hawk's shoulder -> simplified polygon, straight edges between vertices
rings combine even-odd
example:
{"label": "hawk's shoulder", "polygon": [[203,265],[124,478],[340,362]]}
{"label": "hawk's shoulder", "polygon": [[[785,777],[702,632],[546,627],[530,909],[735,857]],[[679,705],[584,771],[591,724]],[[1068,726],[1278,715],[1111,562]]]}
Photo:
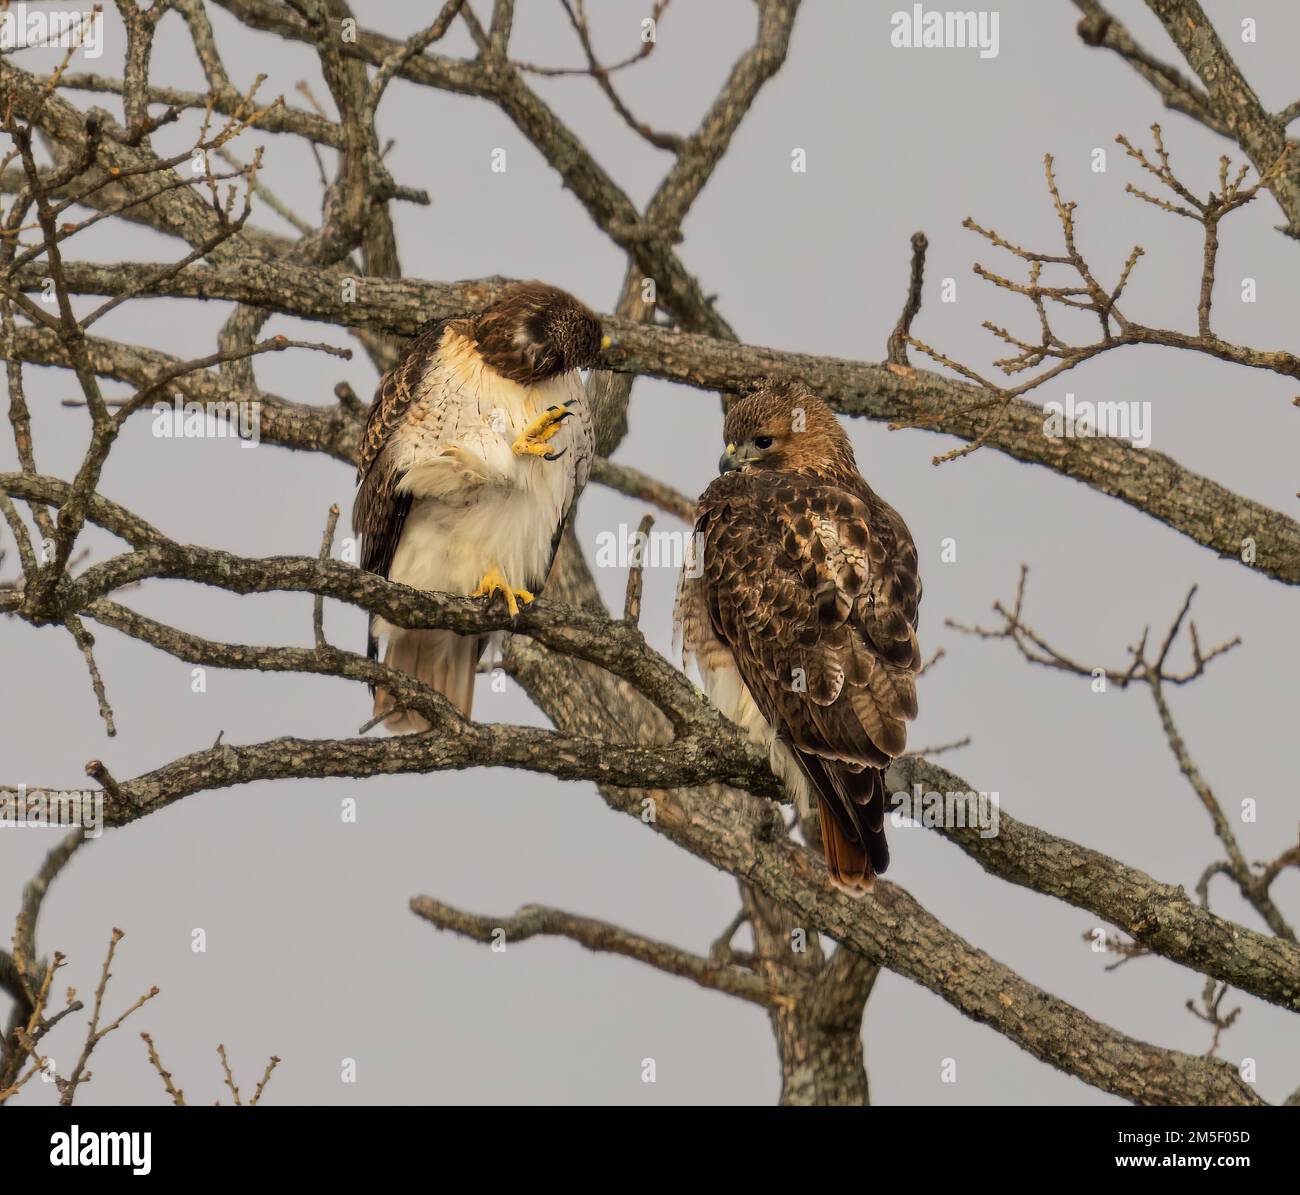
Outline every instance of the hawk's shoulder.
{"label": "hawk's shoulder", "polygon": [[[438,368],[440,350],[445,332],[454,320],[430,320],[404,347],[399,358],[380,380],[358,451],[358,488],[353,511],[353,528],[362,540],[360,566],[365,570],[387,577],[412,502],[410,494],[397,490],[403,473],[391,448],[394,434],[403,424],[419,392],[422,379]],[[374,659],[377,646],[372,632],[368,642],[368,654]]]}
{"label": "hawk's shoulder", "polygon": [[440,348],[447,328],[458,321],[448,319],[430,320],[406,343],[397,361],[381,378],[369,413],[358,456],[358,478],[363,479],[367,475],[394,431],[401,426],[418,391],[420,379],[437,366]]}

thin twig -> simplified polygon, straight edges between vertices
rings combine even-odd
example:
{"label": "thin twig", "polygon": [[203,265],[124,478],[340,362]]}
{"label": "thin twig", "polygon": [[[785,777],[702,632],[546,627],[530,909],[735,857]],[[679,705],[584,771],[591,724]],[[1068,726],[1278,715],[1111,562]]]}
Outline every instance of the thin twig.
{"label": "thin twig", "polygon": [[889,338],[887,346],[887,361],[895,365],[908,367],[906,347],[910,337],[911,324],[921,308],[925,260],[928,247],[928,240],[923,232],[917,231],[911,237],[911,262],[907,295],[899,320]]}
{"label": "thin twig", "polygon": [[[322,538],[318,558],[323,561],[330,559],[335,531],[341,510],[337,504],[331,504],[328,511],[326,526]],[[322,649],[328,647],[324,630],[324,596],[318,593],[313,598],[313,630],[317,648]]]}
{"label": "thin twig", "polygon": [[649,535],[654,523],[653,515],[647,513],[640,522],[633,547],[626,587],[623,618],[624,623],[633,627],[638,626],[640,620],[645,558]]}

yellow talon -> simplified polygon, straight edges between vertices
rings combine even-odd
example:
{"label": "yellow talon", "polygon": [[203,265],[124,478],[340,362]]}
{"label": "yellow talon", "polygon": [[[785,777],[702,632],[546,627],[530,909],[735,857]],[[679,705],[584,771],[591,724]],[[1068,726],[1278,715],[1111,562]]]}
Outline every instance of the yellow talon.
{"label": "yellow talon", "polygon": [[563,421],[574,414],[567,404],[551,406],[527,426],[511,447],[516,455],[533,455],[549,461],[559,459],[567,449],[563,449],[558,453],[552,453],[547,442],[555,435]]}
{"label": "yellow talon", "polygon": [[484,576],[476,589],[470,596],[475,597],[486,597],[490,600],[496,593],[504,594],[510,615],[515,616],[519,613],[519,603],[528,604],[534,600],[534,594],[524,589],[516,589],[510,586],[498,568],[493,568]]}

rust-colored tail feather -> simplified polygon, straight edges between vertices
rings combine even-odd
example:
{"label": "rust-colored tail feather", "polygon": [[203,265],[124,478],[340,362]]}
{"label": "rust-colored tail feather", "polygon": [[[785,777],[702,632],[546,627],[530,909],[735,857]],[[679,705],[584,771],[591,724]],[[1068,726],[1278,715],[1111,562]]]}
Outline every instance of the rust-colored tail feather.
{"label": "rust-colored tail feather", "polygon": [[861,842],[852,840],[841,826],[826,799],[819,796],[818,813],[824,855],[832,882],[843,891],[854,897],[861,897],[872,890],[875,874],[869,853]]}
{"label": "rust-colored tail feather", "polygon": [[[464,636],[451,631],[431,630],[405,631],[390,638],[384,656],[385,664],[414,677],[440,692],[468,719],[471,713],[476,666],[485,645],[482,636]],[[396,700],[386,689],[375,690],[374,717],[393,711],[385,718],[384,725],[392,733],[423,732],[431,727],[425,717],[413,711],[395,709]]]}
{"label": "rust-colored tail feather", "polygon": [[856,770],[801,753],[801,759],[818,795],[818,816],[825,859],[833,883],[851,896],[860,897],[872,890],[875,877],[888,869],[889,855],[884,826],[885,802],[884,769],[868,767]]}

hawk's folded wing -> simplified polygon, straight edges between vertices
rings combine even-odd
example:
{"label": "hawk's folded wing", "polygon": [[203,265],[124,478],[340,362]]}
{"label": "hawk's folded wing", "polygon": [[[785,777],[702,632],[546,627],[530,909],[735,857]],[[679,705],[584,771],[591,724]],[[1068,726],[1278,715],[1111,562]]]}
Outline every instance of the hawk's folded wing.
{"label": "hawk's folded wing", "polygon": [[[844,774],[884,768],[905,749],[906,722],[917,714],[914,677],[921,663],[915,631],[921,589],[915,547],[899,515],[867,488],[855,492],[800,475],[734,471],[716,479],[701,498],[697,526],[703,575],[693,584],[696,609],[731,653],[741,678],[777,735],[795,749],[820,791],[830,787],[841,797],[836,810],[865,838],[862,810],[854,805],[867,799],[864,788],[834,781]],[[883,796],[878,783],[874,789],[872,821],[882,816]]]}
{"label": "hawk's folded wing", "polygon": [[[448,321],[440,320],[429,325],[408,343],[400,360],[382,377],[368,416],[359,451],[358,466],[359,487],[353,509],[353,531],[361,539],[360,568],[387,577],[412,501],[411,495],[396,489],[404,473],[393,446],[393,436],[407,418],[428,373],[436,368],[438,348]],[[368,637],[367,654],[372,659],[377,657],[377,640],[372,632]]]}

